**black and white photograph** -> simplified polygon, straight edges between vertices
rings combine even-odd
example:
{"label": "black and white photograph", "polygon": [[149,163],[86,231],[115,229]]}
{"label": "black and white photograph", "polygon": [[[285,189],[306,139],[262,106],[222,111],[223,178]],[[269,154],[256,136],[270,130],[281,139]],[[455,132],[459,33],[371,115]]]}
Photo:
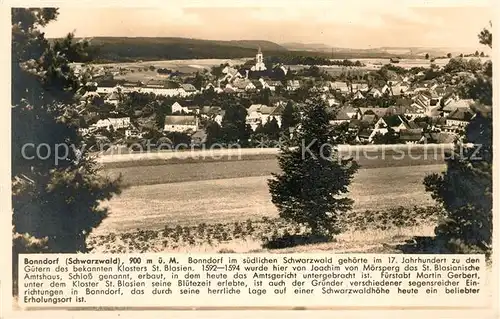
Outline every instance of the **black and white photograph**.
{"label": "black and white photograph", "polygon": [[89,6],[11,7],[11,106],[9,113],[11,127],[12,295],[17,298],[19,254],[34,253],[130,254],[137,253],[303,254],[308,253],[360,254],[484,254],[490,271],[493,248],[493,24],[492,6],[471,2],[459,6],[380,0],[374,1],[278,1],[264,5],[243,0],[239,5],[217,6],[206,3],[169,2],[162,7]]}

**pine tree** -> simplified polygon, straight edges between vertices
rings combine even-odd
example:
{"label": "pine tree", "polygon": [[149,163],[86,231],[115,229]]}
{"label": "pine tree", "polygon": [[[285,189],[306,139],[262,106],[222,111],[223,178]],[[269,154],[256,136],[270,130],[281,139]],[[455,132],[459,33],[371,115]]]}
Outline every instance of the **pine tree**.
{"label": "pine tree", "polygon": [[293,103],[292,101],[289,101],[283,110],[282,115],[282,124],[281,128],[284,132],[288,132],[289,128],[293,127],[297,124],[298,120],[298,116],[294,108]]}
{"label": "pine tree", "polygon": [[277,140],[279,139],[279,135],[280,129],[279,125],[275,117],[272,117],[271,120],[267,121],[265,125],[264,126],[264,131],[268,138],[272,140]]}
{"label": "pine tree", "polygon": [[225,112],[224,116],[222,120],[222,124],[223,138],[225,142],[230,143],[239,143],[243,146],[247,143],[251,133],[251,129],[246,125],[246,121],[247,111],[242,105],[238,104],[231,104],[225,108]]}
{"label": "pine tree", "polygon": [[[89,234],[107,215],[107,210],[98,206],[100,201],[109,199],[115,194],[119,193],[119,181],[113,181],[98,175],[98,168],[95,162],[89,155],[83,138],[78,130],[80,124],[85,121],[85,111],[75,98],[75,93],[87,79],[75,76],[69,66],[69,62],[89,60],[84,50],[89,46],[84,42],[74,43],[72,35],[50,44],[39,29],[57,18],[57,9],[15,8],[12,12],[12,187],[13,213],[13,259],[14,283],[16,279],[17,254],[25,252],[87,252],[86,239]],[[40,152],[36,153],[36,148],[42,145]]]}
{"label": "pine tree", "polygon": [[278,160],[282,173],[273,174],[273,178],[268,181],[273,203],[277,206],[280,217],[290,221],[308,226],[312,234],[331,237],[339,232],[338,215],[349,210],[354,202],[350,199],[342,196],[348,192],[348,187],[357,168],[357,163],[349,159],[340,158],[334,149],[331,137],[328,116],[324,102],[319,99],[308,102],[308,107],[293,138],[282,146]]}
{"label": "pine tree", "polygon": [[211,121],[207,124],[206,129],[207,138],[206,141],[206,145],[210,146],[216,143],[219,143],[222,137],[222,130],[220,126],[217,122],[213,121]]}
{"label": "pine tree", "polygon": [[[492,137],[493,128],[492,121],[492,89],[491,62],[486,62],[483,72],[478,72],[474,80],[466,84],[468,89],[463,90],[464,97],[476,99],[474,107],[476,114],[460,137],[453,152],[447,162],[447,170],[442,174],[433,174],[426,177],[424,181],[427,191],[431,192],[433,198],[442,204],[447,212],[446,219],[436,227],[435,231],[437,238],[446,244],[448,249],[454,252],[470,252],[471,250],[489,252],[491,248],[492,240],[492,165],[493,158]],[[492,42],[491,33],[487,30],[483,30],[480,34],[481,43],[491,46]],[[475,145],[472,147],[466,147],[467,142]]]}

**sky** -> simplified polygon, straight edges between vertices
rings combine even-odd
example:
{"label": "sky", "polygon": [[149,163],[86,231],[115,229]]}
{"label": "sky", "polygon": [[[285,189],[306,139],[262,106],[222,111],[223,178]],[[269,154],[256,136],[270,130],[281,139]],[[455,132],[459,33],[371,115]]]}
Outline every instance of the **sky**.
{"label": "sky", "polygon": [[251,1],[243,0],[225,3],[220,0],[213,0],[209,2],[183,1],[170,2],[166,5],[145,8],[129,7],[62,6],[57,21],[50,23],[44,30],[47,37],[61,37],[72,31],[78,37],[110,36],[147,37],[182,37],[202,39],[231,40],[267,40],[279,43],[293,42],[310,43],[321,43],[329,46],[346,48],[403,47],[437,47],[472,48],[479,47],[477,35],[482,28],[487,26],[492,17],[492,9],[488,1],[468,1],[468,6],[458,6],[461,0],[457,0],[450,6],[449,1],[433,0],[432,6],[421,6],[426,1],[396,0],[371,0],[362,2],[358,0],[337,1],[331,0],[311,0],[307,1],[291,0],[285,2],[278,0],[263,2],[256,0]]}

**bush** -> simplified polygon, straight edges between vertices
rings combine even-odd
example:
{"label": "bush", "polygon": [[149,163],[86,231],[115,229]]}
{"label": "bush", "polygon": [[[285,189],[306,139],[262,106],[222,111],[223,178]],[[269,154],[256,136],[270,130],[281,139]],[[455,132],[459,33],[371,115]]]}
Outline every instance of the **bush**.
{"label": "bush", "polygon": [[311,244],[322,243],[331,241],[331,237],[326,235],[310,234],[296,234],[292,235],[288,234],[283,236],[277,236],[273,235],[270,239],[264,242],[262,246],[263,248],[272,249],[280,249],[298,246]]}

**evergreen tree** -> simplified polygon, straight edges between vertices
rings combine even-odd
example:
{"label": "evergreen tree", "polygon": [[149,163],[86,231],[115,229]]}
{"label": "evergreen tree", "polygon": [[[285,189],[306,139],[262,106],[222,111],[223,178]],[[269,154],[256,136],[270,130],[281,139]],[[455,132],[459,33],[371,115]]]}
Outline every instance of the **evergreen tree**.
{"label": "evergreen tree", "polygon": [[259,134],[265,134],[265,130],[263,125],[261,124],[263,123],[259,123],[256,128],[254,133],[257,135],[257,134],[261,135]]}
{"label": "evergreen tree", "polygon": [[246,145],[250,136],[251,130],[246,124],[247,111],[244,107],[239,104],[231,104],[225,108],[225,113],[222,122],[223,137],[224,141],[228,143],[232,143],[236,142],[242,145]]}
{"label": "evergreen tree", "polygon": [[[447,170],[441,174],[433,174],[426,177],[424,183],[427,191],[431,192],[433,198],[442,204],[447,212],[446,219],[435,228],[437,238],[446,244],[448,249],[454,252],[465,252],[476,251],[490,252],[492,241],[492,163],[493,158],[492,137],[493,130],[491,109],[492,103],[492,81],[491,74],[488,70],[492,62],[488,62],[483,72],[477,73],[475,79],[467,84],[469,90],[464,90],[465,98],[472,98],[476,100],[474,108],[476,114],[458,140],[454,150],[447,162]],[[487,30],[483,30],[480,34],[480,42],[491,47],[492,43],[491,33]],[[474,147],[467,147],[464,143],[472,143]]]}
{"label": "evergreen tree", "polygon": [[288,132],[289,128],[294,127],[295,127],[298,121],[298,116],[292,101],[289,101],[283,110],[282,115],[282,124],[281,128],[284,132]]}
{"label": "evergreen tree", "polygon": [[[86,60],[89,58],[84,52],[89,45],[83,42],[73,43],[73,35],[68,35],[65,39],[49,43],[39,29],[57,18],[57,9],[13,8],[12,13],[12,186],[13,218],[13,259],[14,283],[16,280],[17,254],[25,252],[87,252],[86,238],[93,229],[98,226],[107,215],[107,210],[98,206],[100,201],[110,199],[113,194],[119,193],[118,181],[113,181],[98,175],[98,168],[85,147],[85,141],[78,130],[87,112],[75,98],[75,92],[81,87],[84,77],[76,77],[69,66],[69,62]],[[41,145],[47,150],[37,155],[36,147]],[[33,142],[34,148],[25,148]]]}
{"label": "evergreen tree", "polygon": [[265,126],[264,124],[264,131],[269,138],[269,139],[273,140],[277,140],[279,139],[279,135],[280,129],[279,125],[275,117],[272,117],[272,119],[266,122]]}
{"label": "evergreen tree", "polygon": [[282,173],[273,174],[273,178],[268,181],[273,203],[277,206],[280,217],[301,224],[307,225],[313,235],[325,235],[331,237],[339,232],[337,221],[338,215],[349,210],[354,202],[350,199],[342,196],[348,192],[347,188],[357,170],[357,163],[349,159],[340,158],[332,142],[326,105],[319,99],[308,101],[308,107],[293,138],[282,146],[278,160]]}
{"label": "evergreen tree", "polygon": [[222,137],[222,130],[220,126],[217,122],[211,121],[207,124],[206,128],[206,132],[207,136],[206,144],[210,146],[216,143],[219,143]]}

